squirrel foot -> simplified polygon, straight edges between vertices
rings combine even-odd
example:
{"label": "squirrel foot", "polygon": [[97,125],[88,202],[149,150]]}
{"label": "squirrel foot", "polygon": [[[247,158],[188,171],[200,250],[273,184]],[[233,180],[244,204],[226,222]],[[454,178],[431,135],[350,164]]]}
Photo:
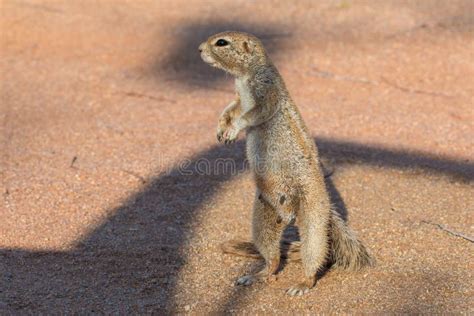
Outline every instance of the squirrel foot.
{"label": "squirrel foot", "polygon": [[239,278],[238,278],[235,284],[235,285],[248,286],[252,285],[256,280],[256,277],[253,275],[245,275]]}
{"label": "squirrel foot", "polygon": [[301,296],[304,294],[308,293],[310,289],[305,283],[302,283],[298,284],[289,288],[285,293],[291,296]]}
{"label": "squirrel foot", "polygon": [[237,279],[235,285],[240,286],[249,286],[253,284],[258,281],[263,281],[269,283],[275,282],[277,279],[277,275],[273,274],[267,275],[265,276],[257,274],[251,275],[245,275]]}
{"label": "squirrel foot", "polygon": [[306,278],[304,282],[299,283],[296,285],[289,288],[286,292],[288,295],[293,296],[301,296],[309,292],[312,287],[314,287],[315,283],[315,278],[309,277],[310,278]]}

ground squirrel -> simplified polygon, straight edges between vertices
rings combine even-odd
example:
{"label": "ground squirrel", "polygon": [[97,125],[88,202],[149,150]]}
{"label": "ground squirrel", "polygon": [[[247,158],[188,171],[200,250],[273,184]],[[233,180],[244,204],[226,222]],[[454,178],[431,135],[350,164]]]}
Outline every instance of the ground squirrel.
{"label": "ground squirrel", "polygon": [[247,132],[246,150],[250,168],[253,173],[257,188],[253,212],[253,244],[247,243],[247,249],[243,244],[227,245],[237,253],[242,252],[255,255],[254,247],[265,260],[266,264],[263,270],[253,275],[243,276],[236,281],[240,285],[250,285],[258,278],[273,278],[280,266],[280,242],[284,228],[296,218],[301,238],[300,253],[304,271],[304,280],[286,291],[291,295],[302,295],[315,285],[317,272],[326,266],[329,260],[337,267],[353,270],[372,264],[372,260],[366,249],[331,205],[318,155],[316,146],[308,131],[296,106],[292,100],[280,75],[266,53],[262,44],[254,35],[238,32],[224,32],[212,36],[199,46],[201,57],[206,63],[223,70],[235,77],[236,97],[224,110],[218,122],[217,137],[220,142],[232,143],[243,129]]}

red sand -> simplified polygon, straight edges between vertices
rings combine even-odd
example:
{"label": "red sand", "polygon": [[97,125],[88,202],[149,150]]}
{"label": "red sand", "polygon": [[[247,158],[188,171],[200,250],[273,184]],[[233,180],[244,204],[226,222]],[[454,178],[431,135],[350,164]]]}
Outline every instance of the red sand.
{"label": "red sand", "polygon": [[[0,213],[0,313],[105,313],[186,312],[197,314],[213,312],[258,313],[473,313],[473,244],[424,220],[473,237],[473,106],[474,84],[473,39],[474,7],[472,1],[341,1],[320,2],[226,1],[1,1],[1,171],[3,202]],[[200,62],[197,44],[212,33],[231,29],[251,31],[262,37],[325,157],[336,169],[331,179],[345,203],[351,224],[379,262],[375,268],[352,274],[335,271],[326,274],[306,297],[289,298],[283,291],[302,273],[299,264],[287,264],[277,282],[245,288],[232,286],[236,278],[250,268],[255,262],[220,254],[219,245],[224,240],[250,237],[250,218],[254,187],[248,172],[236,176],[163,173],[183,163],[229,156],[243,164],[243,140],[230,148],[216,145],[215,127],[220,110],[232,99],[232,79]]]}

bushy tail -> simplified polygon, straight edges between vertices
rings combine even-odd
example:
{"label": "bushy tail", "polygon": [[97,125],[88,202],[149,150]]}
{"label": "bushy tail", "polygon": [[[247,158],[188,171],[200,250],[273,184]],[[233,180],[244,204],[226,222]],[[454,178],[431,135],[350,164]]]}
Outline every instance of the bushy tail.
{"label": "bushy tail", "polygon": [[354,233],[336,211],[332,210],[330,218],[330,232],[329,236],[331,241],[331,260],[334,268],[338,268],[346,270],[355,271],[359,270],[365,267],[374,265],[375,262],[363,244],[359,241]]}
{"label": "bushy tail", "polygon": [[[331,256],[330,260],[333,268],[338,268],[346,270],[355,271],[362,269],[364,267],[373,265],[374,261],[363,244],[357,239],[355,235],[345,222],[336,211],[331,211],[329,235],[331,244]],[[224,253],[253,258],[262,259],[261,255],[252,242],[232,240],[222,244],[222,249]],[[300,251],[301,241],[288,240],[284,237],[281,243],[281,258],[287,261],[301,261],[301,255]]]}

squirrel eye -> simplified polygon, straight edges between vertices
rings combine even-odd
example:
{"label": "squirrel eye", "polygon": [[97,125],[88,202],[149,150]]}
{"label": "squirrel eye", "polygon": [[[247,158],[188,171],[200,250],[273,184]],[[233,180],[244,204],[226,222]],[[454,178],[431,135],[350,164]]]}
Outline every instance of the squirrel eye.
{"label": "squirrel eye", "polygon": [[228,41],[227,41],[223,39],[219,39],[215,44],[217,46],[225,46],[229,44]]}

